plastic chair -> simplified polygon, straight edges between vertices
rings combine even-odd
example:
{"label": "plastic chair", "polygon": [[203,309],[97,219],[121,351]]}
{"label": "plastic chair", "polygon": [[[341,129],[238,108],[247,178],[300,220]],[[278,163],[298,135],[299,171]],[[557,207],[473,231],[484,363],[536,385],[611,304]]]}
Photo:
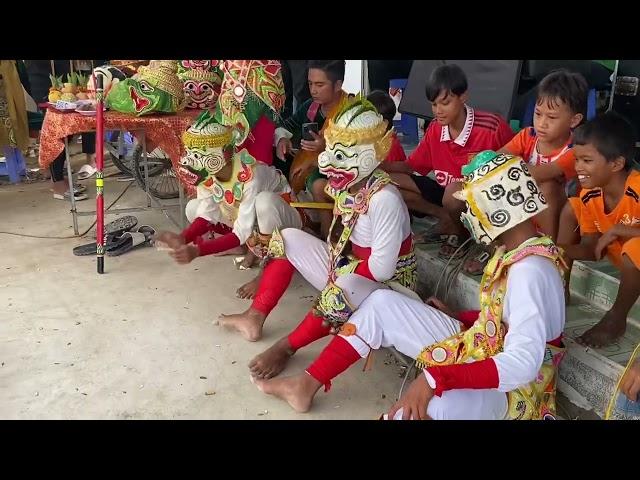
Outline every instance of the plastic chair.
{"label": "plastic chair", "polygon": [[17,148],[5,147],[4,151],[5,161],[0,163],[0,175],[8,175],[11,183],[19,183],[21,180],[21,176],[26,175],[26,166],[23,155]]}

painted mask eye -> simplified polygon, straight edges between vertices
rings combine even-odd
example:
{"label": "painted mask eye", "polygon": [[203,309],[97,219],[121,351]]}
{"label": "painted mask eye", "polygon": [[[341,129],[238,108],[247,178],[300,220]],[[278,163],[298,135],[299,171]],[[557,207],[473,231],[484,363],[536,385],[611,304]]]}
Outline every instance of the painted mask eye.
{"label": "painted mask eye", "polygon": [[153,91],[154,89],[145,81],[140,81],[140,89],[144,92],[148,93]]}

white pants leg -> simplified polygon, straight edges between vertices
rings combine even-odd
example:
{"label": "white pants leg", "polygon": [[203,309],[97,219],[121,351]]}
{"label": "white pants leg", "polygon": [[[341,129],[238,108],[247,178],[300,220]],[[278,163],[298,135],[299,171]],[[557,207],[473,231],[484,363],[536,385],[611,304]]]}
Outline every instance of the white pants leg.
{"label": "white pants leg", "polygon": [[[402,353],[415,359],[424,347],[449,337],[461,331],[458,321],[421,302],[391,290],[373,292],[353,315],[350,320],[356,327],[356,332],[361,339],[355,336],[342,336],[363,357],[367,356],[370,350],[382,347],[393,347]],[[505,393],[487,389],[478,390],[470,389],[444,391],[441,397],[434,397],[429,403],[427,414],[434,419],[500,419],[505,417],[507,406],[507,398]]]}
{"label": "white pants leg", "polygon": [[[327,284],[329,275],[329,256],[327,243],[301,230],[289,228],[281,232],[285,247],[285,252],[288,259],[297,270],[319,291],[323,290]],[[338,277],[336,284],[343,289],[348,300],[356,309],[370,293],[378,289],[387,288],[384,284],[370,280],[357,274],[349,274]]]}
{"label": "white pants leg", "polygon": [[208,198],[193,199],[188,202],[185,208],[185,216],[191,224],[196,218],[201,217],[214,224],[219,223],[224,223],[219,206],[215,203],[211,197],[206,197]]}
{"label": "white pants leg", "polygon": [[255,207],[257,220],[260,233],[266,235],[271,235],[276,228],[280,229],[291,228],[301,229],[303,225],[299,212],[288,204],[279,194],[272,192],[261,192],[256,196]]}

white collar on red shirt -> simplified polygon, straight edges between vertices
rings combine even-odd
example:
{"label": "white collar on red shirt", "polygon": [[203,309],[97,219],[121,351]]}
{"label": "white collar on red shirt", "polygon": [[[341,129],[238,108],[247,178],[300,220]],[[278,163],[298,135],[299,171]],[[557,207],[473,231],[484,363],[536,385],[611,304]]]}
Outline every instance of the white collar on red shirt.
{"label": "white collar on red shirt", "polygon": [[[474,109],[466,105],[465,104],[466,112],[466,117],[464,126],[457,138],[453,141],[458,145],[464,147],[470,136],[473,127],[474,121]],[[440,141],[442,142],[451,140],[448,124],[442,127]]]}

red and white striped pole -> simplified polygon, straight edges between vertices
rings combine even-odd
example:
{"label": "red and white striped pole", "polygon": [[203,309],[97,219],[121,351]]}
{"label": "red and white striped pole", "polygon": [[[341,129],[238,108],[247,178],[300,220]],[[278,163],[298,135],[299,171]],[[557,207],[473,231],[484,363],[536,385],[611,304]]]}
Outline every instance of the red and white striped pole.
{"label": "red and white striped pole", "polygon": [[104,244],[105,240],[104,235],[104,176],[103,172],[104,160],[103,156],[104,148],[104,118],[103,107],[104,103],[103,94],[103,75],[94,75],[94,83],[96,86],[96,97],[97,101],[96,110],[96,207],[96,233],[97,255],[97,274],[104,274]]}

